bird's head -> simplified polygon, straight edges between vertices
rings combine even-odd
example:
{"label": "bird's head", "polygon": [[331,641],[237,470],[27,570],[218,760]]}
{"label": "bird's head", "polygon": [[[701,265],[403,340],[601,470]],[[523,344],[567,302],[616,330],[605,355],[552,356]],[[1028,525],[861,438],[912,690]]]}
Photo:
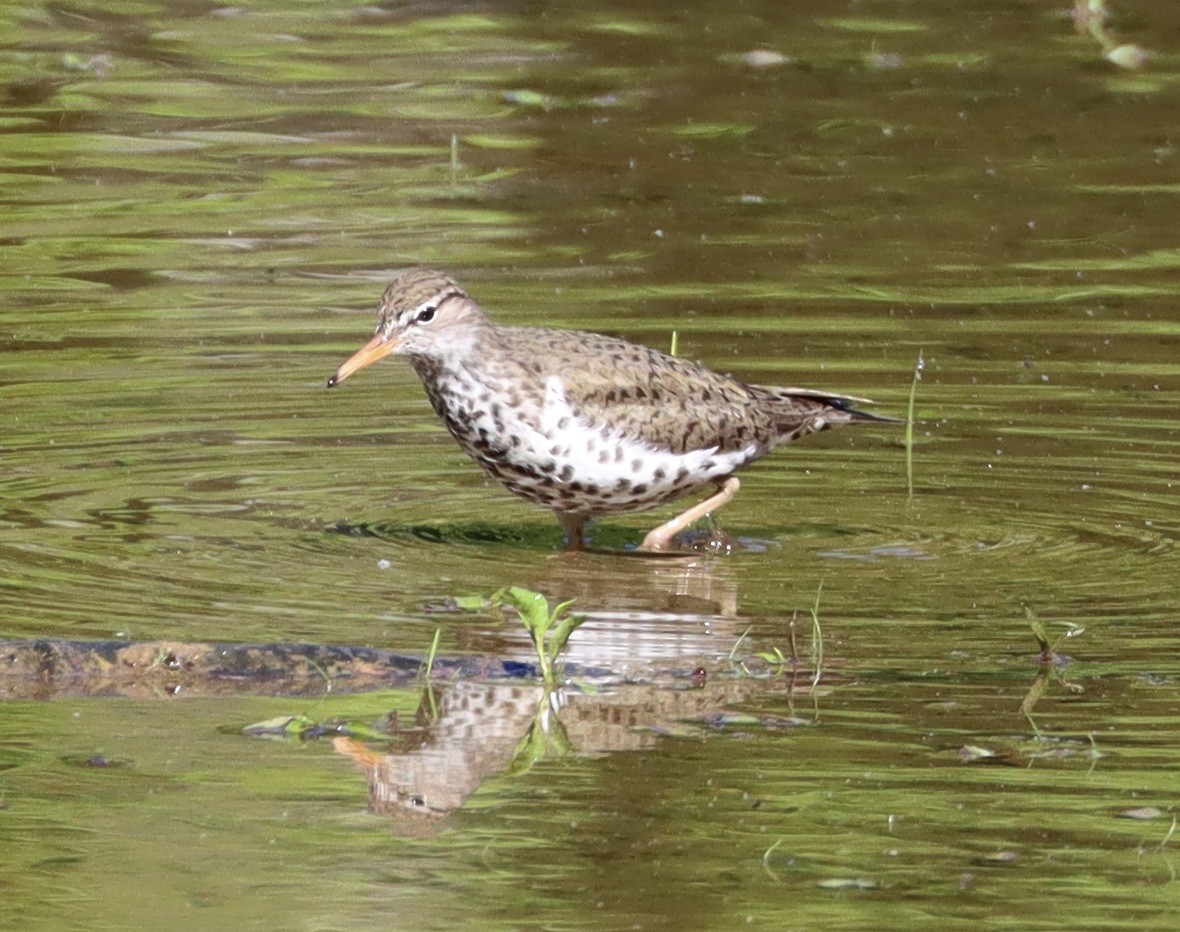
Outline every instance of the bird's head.
{"label": "bird's head", "polygon": [[390,354],[427,357],[440,360],[465,353],[477,340],[481,326],[488,322],[484,313],[455,280],[442,273],[424,269],[413,269],[402,274],[392,281],[384,293],[378,309],[379,317],[375,334],[364,346],[343,363],[329,381],[328,386],[333,387],[359,370]]}

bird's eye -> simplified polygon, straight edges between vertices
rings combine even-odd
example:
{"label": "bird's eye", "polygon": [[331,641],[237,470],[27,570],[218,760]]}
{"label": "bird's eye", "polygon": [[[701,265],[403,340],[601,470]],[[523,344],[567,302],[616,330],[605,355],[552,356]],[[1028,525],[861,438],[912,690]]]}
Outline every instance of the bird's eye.
{"label": "bird's eye", "polygon": [[437,308],[433,305],[427,305],[420,310],[415,318],[415,322],[420,324],[429,323],[435,316]]}

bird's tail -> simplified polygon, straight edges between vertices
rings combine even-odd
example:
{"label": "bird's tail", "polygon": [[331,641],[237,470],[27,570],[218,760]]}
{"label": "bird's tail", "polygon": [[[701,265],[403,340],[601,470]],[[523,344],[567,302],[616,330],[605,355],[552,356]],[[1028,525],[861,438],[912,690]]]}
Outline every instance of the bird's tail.
{"label": "bird's tail", "polygon": [[799,407],[806,407],[808,402],[815,402],[815,413],[822,413],[823,408],[829,409],[831,420],[837,423],[866,423],[871,422],[897,424],[904,424],[905,420],[887,416],[874,414],[862,410],[857,406],[875,404],[871,399],[804,388],[790,387],[750,386],[765,397],[776,399],[788,405]]}
{"label": "bird's tail", "polygon": [[852,396],[834,394],[816,390],[789,387],[747,386],[756,394],[771,404],[773,410],[775,436],[770,446],[774,447],[789,443],[811,434],[846,425],[869,422],[898,424],[903,422],[893,418],[868,413],[855,406],[871,404],[870,400]]}

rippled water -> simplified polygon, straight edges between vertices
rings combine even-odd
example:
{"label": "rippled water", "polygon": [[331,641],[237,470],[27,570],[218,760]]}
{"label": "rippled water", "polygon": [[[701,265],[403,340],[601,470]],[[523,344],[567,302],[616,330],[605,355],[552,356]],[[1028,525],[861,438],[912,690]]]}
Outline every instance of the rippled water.
{"label": "rippled water", "polygon": [[[44,672],[39,703],[11,669],[0,691],[0,924],[14,928],[178,925],[484,927],[1009,925],[1162,928],[1174,925],[1180,418],[1180,328],[1176,308],[1176,33],[1168,4],[1119,5],[1111,29],[1155,52],[1145,72],[1120,72],[1060,9],[1006,4],[701,3],[684,13],[658,4],[303,6],[273,2],[242,7],[34,4],[0,12],[1,391],[0,637],[161,644],[160,658],[210,642],[371,646],[421,656],[440,627],[443,654],[527,662],[525,636],[488,612],[435,612],[444,600],[523,584],[590,614],[570,649],[598,690],[541,703],[522,683],[455,682],[442,688],[440,721],[412,727],[421,697],[412,686],[354,696],[329,676],[321,700],[268,697],[265,683],[209,698],[178,669],[113,666],[107,698],[84,698]],[[327,393],[326,376],[371,333],[376,297],[395,270],[420,263],[453,271],[499,320],[598,330],[678,351],[743,379],[866,394],[900,416],[919,354],[913,495],[907,495],[902,430],[882,428],[826,433],[759,462],[718,522],[745,547],[734,555],[652,560],[621,554],[652,525],[644,514],[601,522],[593,539],[610,554],[562,555],[556,521],[487,484],[439,427],[410,368],[387,362]],[[382,722],[398,711],[390,747],[259,741],[240,728],[277,715]],[[1073,660],[1024,716],[1038,669],[1035,619]],[[789,647],[793,618],[800,673],[759,680],[730,661]],[[398,780],[445,804],[427,823],[381,806]],[[819,600],[824,674],[814,685],[810,613]]]}

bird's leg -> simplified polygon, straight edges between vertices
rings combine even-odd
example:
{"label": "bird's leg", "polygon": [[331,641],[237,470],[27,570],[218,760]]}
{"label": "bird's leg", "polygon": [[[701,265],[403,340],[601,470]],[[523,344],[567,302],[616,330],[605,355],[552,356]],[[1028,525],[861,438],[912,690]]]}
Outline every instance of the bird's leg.
{"label": "bird's leg", "polygon": [[720,484],[716,493],[673,518],[648,533],[640,546],[640,550],[649,551],[663,551],[669,548],[674,537],[700,518],[730,502],[739,490],[741,484],[737,478],[731,476]]}
{"label": "bird's leg", "polygon": [[565,548],[568,551],[581,551],[585,549],[584,533],[586,521],[584,516],[561,513],[555,513],[566,534]]}

